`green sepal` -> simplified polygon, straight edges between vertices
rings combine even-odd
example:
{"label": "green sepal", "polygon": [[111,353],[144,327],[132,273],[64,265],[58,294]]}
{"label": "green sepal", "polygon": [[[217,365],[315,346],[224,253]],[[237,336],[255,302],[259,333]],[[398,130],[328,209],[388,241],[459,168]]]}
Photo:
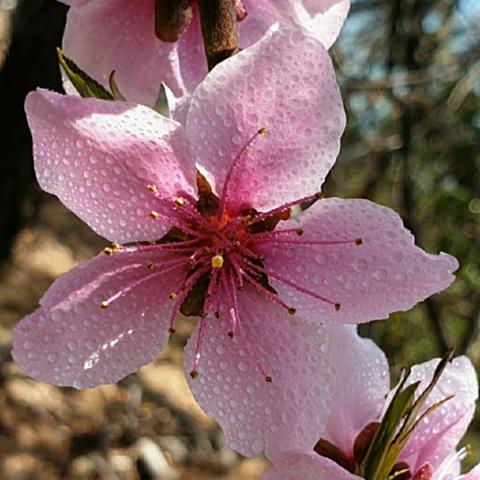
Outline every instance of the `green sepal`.
{"label": "green sepal", "polygon": [[170,118],[170,112],[166,90],[165,85],[161,82],[159,90],[153,109],[154,110],[161,115],[167,118]]}
{"label": "green sepal", "polygon": [[126,101],[125,97],[121,92],[116,82],[115,77],[115,70],[114,70],[110,73],[109,78],[109,85],[111,93],[114,99],[115,100]]}
{"label": "green sepal", "polygon": [[409,376],[409,371],[404,375],[389,405],[364,459],[356,469],[356,473],[368,480],[392,480],[390,474],[407,442],[421,421],[446,402],[450,400],[453,396],[446,397],[428,408],[420,416],[420,411],[437,383],[446,367],[453,357],[453,350],[447,353],[437,366],[431,380],[425,390],[415,399],[415,394],[420,382],[416,382],[404,388],[406,382]]}
{"label": "green sepal", "polygon": [[64,55],[61,49],[57,47],[57,53],[60,65],[67,76],[79,94],[83,98],[95,98],[105,100],[115,100],[115,97],[99,83],[78,67],[74,61]]}

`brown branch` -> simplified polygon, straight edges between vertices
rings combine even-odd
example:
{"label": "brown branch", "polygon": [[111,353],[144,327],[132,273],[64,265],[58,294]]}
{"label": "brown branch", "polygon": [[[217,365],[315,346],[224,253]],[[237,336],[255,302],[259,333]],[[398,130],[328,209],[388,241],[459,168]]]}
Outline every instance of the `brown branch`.
{"label": "brown branch", "polygon": [[198,3],[205,49],[209,70],[213,69],[216,65],[234,54],[238,51],[238,44],[239,40],[237,24],[237,14],[235,6],[235,0],[199,0]]}

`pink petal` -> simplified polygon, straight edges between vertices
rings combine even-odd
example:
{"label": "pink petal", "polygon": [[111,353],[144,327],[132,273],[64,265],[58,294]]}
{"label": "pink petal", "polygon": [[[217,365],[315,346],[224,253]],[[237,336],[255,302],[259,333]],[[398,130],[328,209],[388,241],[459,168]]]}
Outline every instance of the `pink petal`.
{"label": "pink petal", "polygon": [[480,480],[480,465],[478,465],[476,466],[466,474],[461,476],[458,480]]}
{"label": "pink petal", "polygon": [[[454,394],[454,397],[432,413],[418,426],[402,454],[403,459],[412,464],[412,459],[416,459],[416,469],[428,461],[436,469],[442,462],[455,448],[465,433],[472,419],[478,394],[478,384],[474,367],[467,357],[456,357],[447,367],[425,405],[424,409]],[[409,382],[421,381],[418,391],[422,391],[430,381],[439,360],[435,359],[413,367]]]}
{"label": "pink petal", "polygon": [[77,388],[89,388],[100,384],[113,383],[152,361],[164,347],[167,340],[168,325],[171,308],[168,296],[180,281],[180,271],[159,276],[134,288],[104,309],[100,307],[102,301],[152,272],[146,267],[149,260],[158,260],[150,253],[132,254],[118,253],[112,256],[100,255],[80,265],[58,279],[40,301],[40,308],[17,325],[13,333],[13,347],[12,354],[15,360],[28,375],[38,380],[62,386],[73,386]]}
{"label": "pink petal", "polygon": [[[298,314],[307,318],[319,318],[324,322],[347,323],[360,323],[388,317],[391,312],[408,310],[418,302],[448,286],[454,279],[452,273],[459,265],[453,257],[442,253],[438,256],[429,254],[414,245],[414,237],[404,227],[398,215],[389,209],[365,200],[344,200],[331,198],[321,200],[287,224],[289,228],[301,228],[304,233],[300,237],[293,235],[292,241],[352,241],[348,244],[334,245],[320,245],[266,244],[262,246],[267,270],[335,303],[341,304],[340,310],[336,311],[332,304],[302,293],[272,277],[271,283],[286,303],[297,309]],[[354,244],[357,239],[362,239],[362,245]],[[283,229],[282,223],[277,229]]]}
{"label": "pink petal", "polygon": [[[318,38],[327,49],[331,47],[338,37],[348,14],[350,7],[350,0],[303,0],[304,11],[296,11],[300,21],[305,24],[310,32]],[[310,22],[308,22],[309,16]],[[305,13],[308,17],[306,18]]]}
{"label": "pink petal", "polygon": [[341,99],[330,58],[320,42],[297,31],[272,31],[259,42],[217,66],[194,93],[187,120],[187,132],[199,164],[216,187],[217,193],[222,193],[224,181],[231,164],[259,129],[266,128],[266,136],[256,138],[244,154],[240,155],[232,176],[228,193],[229,204],[233,208],[247,204],[259,209],[265,209],[317,192],[334,162],[340,147],[340,137],[344,128],[345,118]]}
{"label": "pink petal", "polygon": [[313,452],[305,452],[298,451],[294,452],[290,452],[274,460],[271,468],[262,476],[262,480],[343,480],[362,480],[361,478],[350,473],[329,459],[321,456]]}
{"label": "pink petal", "polygon": [[60,0],[62,1],[60,2],[73,7],[77,7],[85,5],[87,3],[93,1],[91,0]]}
{"label": "pink petal", "polygon": [[[285,25],[291,24],[291,8],[286,9],[283,4],[283,0],[242,0],[247,12],[247,17],[238,24],[239,28],[240,44],[242,50],[252,45],[261,39],[275,23],[280,22]],[[290,0],[286,3],[292,3]]]}
{"label": "pink petal", "polygon": [[336,384],[333,399],[333,408],[323,437],[338,447],[347,457],[352,458],[354,441],[362,429],[371,422],[379,420],[385,400],[390,388],[390,379],[388,362],[382,350],[370,339],[361,338],[356,332],[356,327],[347,326],[343,327],[331,327],[329,331],[330,345],[330,359],[334,367]]}
{"label": "pink petal", "polygon": [[154,0],[102,0],[100,1],[91,1],[86,4],[76,2],[68,13],[63,45],[64,52],[94,78],[105,85],[108,85],[108,77],[114,69],[119,88],[129,101],[141,103],[153,107],[161,82],[166,83],[176,96],[184,95],[183,82],[178,71],[178,62],[175,44],[162,42],[154,35]]}
{"label": "pink petal", "polygon": [[193,18],[189,26],[176,45],[176,51],[179,71],[181,76],[185,91],[191,93],[205,77],[208,72],[208,68],[205,53],[198,9],[195,1],[192,7]]}
{"label": "pink petal", "polygon": [[[187,375],[192,391],[201,407],[221,425],[228,443],[233,449],[247,456],[253,456],[265,450],[267,456],[272,457],[292,448],[312,449],[323,430],[330,406],[331,387],[333,380],[329,367],[327,341],[325,330],[304,322],[299,322],[281,309],[255,294],[245,291],[240,295],[241,311],[239,322],[240,329],[232,340],[227,336],[230,326],[228,319],[207,318],[202,344],[199,368],[199,377],[193,380]],[[184,367],[187,373],[191,372],[198,333],[198,328],[186,347]],[[266,383],[265,375],[271,375],[273,383]]]}
{"label": "pink petal", "polygon": [[[58,196],[62,202],[101,235],[116,242],[126,242],[136,240],[155,240],[161,237],[172,224],[172,210],[162,204],[145,188],[150,184],[154,184],[163,198],[172,199],[183,192],[195,194],[195,167],[185,154],[188,148],[179,124],[163,117],[145,107],[121,102],[110,102],[65,96],[43,90],[28,94],[26,102],[26,111],[33,138],[35,165],[38,181],[43,189]],[[148,216],[152,209],[161,211],[162,215],[155,221]]]}

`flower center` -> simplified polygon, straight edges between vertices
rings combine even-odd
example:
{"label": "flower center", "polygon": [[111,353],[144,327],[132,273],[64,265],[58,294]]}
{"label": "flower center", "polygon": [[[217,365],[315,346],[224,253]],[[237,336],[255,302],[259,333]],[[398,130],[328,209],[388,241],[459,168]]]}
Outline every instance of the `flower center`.
{"label": "flower center", "polygon": [[[243,154],[258,137],[266,135],[265,129],[260,129],[248,141],[234,160],[226,176],[221,197],[215,195],[207,181],[201,174],[197,174],[198,200],[187,195],[170,200],[163,198],[154,184],[146,187],[152,195],[157,209],[148,212],[151,219],[156,220],[166,216],[172,220],[172,226],[165,236],[153,243],[136,245],[114,245],[104,250],[109,256],[120,251],[152,252],[152,259],[147,266],[151,272],[101,303],[101,308],[107,308],[111,303],[138,286],[174,271],[182,271],[183,280],[170,293],[169,297],[173,302],[168,331],[173,334],[178,313],[188,316],[200,317],[200,322],[194,363],[191,374],[194,379],[197,375],[206,316],[226,316],[230,325],[227,335],[232,338],[237,336],[247,351],[251,351],[241,331],[242,318],[248,318],[248,314],[238,296],[247,286],[293,315],[297,310],[283,301],[270,283],[272,279],[310,297],[329,304],[337,311],[342,307],[338,301],[320,295],[267,268],[259,247],[269,244],[287,248],[293,245],[301,246],[350,244],[361,245],[361,239],[330,241],[303,241],[300,237],[304,234],[301,229],[276,228],[280,222],[287,221],[291,215],[291,209],[296,206],[310,205],[320,198],[317,194],[297,200],[266,212],[259,212],[252,208],[244,208],[232,212],[228,206],[230,190],[233,186],[233,179]],[[271,378],[255,360],[257,356],[252,352],[248,356],[250,361],[269,383]]]}

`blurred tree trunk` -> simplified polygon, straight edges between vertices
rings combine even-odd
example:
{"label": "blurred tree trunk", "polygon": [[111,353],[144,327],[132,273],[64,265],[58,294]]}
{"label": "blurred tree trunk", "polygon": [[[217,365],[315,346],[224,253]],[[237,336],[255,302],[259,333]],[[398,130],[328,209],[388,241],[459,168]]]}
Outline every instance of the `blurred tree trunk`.
{"label": "blurred tree trunk", "polygon": [[63,88],[57,64],[55,47],[60,46],[67,8],[54,0],[23,0],[12,14],[10,30],[10,46],[0,71],[0,234],[0,262],[8,257],[13,240],[16,234],[34,214],[38,198],[38,189],[34,177],[31,153],[31,139],[24,112],[23,105],[26,94],[38,86],[59,91]]}

